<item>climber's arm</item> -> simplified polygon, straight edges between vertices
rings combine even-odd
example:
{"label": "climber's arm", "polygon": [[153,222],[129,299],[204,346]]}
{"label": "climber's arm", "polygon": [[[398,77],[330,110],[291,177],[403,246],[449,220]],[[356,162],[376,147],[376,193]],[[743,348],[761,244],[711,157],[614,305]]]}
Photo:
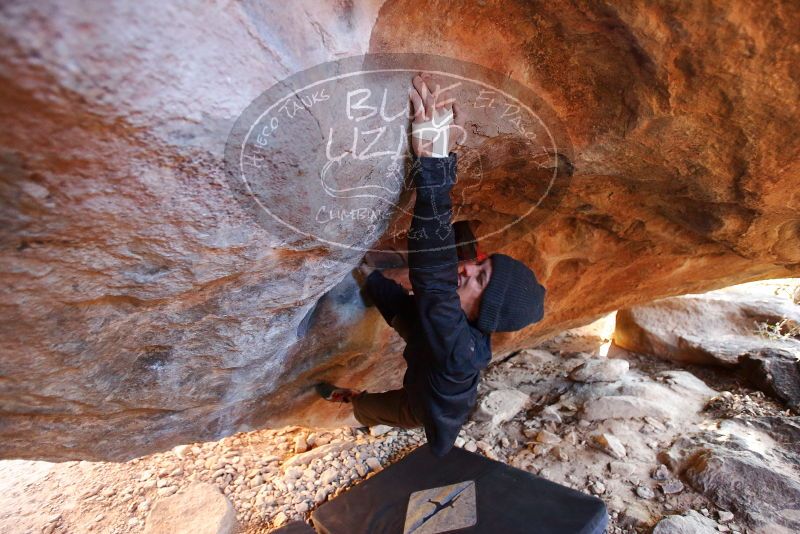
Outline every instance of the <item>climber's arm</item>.
{"label": "climber's arm", "polygon": [[451,224],[452,206],[450,191],[456,179],[457,154],[452,151],[447,158],[422,157],[417,160],[413,169],[416,192],[416,199],[411,227],[409,231],[409,276],[413,289],[421,330],[433,358],[432,368],[448,381],[443,386],[454,392],[465,388],[461,381],[470,381],[476,371],[473,358],[476,348],[473,329],[469,325],[462,309],[457,291],[458,279],[458,259],[455,243],[455,235]]}
{"label": "climber's arm", "polygon": [[386,277],[379,270],[374,270],[368,276],[365,284],[367,293],[380,312],[383,317],[390,326],[394,326],[393,321],[398,314],[404,313],[408,313],[414,308],[413,299],[400,284]]}

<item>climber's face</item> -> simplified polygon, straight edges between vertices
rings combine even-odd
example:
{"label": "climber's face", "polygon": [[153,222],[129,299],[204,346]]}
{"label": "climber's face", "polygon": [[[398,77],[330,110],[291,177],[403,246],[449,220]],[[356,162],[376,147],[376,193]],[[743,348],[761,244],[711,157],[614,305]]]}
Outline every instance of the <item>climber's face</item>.
{"label": "climber's face", "polygon": [[459,263],[458,272],[458,287],[457,291],[461,302],[461,306],[468,319],[473,322],[477,320],[481,296],[489,282],[492,272],[491,258],[487,258],[480,262],[473,260],[466,261]]}

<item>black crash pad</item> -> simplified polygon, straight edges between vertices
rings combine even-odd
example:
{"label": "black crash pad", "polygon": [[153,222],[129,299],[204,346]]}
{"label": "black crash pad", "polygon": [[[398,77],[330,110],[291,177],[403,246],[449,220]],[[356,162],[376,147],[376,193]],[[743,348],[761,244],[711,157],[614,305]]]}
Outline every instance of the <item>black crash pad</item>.
{"label": "black crash pad", "polygon": [[[606,507],[600,499],[460,448],[453,448],[444,458],[436,458],[424,444],[399,461],[314,511],[311,517],[315,529],[321,534],[402,534],[407,524],[407,511],[411,518],[408,523],[417,527],[410,532],[444,532],[504,534],[523,533],[550,534],[603,534],[608,520]],[[420,505],[407,510],[413,492],[448,486],[434,499],[423,499]],[[464,514],[464,507],[474,509],[472,519],[466,523],[458,514]],[[463,509],[457,513],[448,509],[454,502]],[[453,530],[439,530],[451,521]]]}
{"label": "black crash pad", "polygon": [[271,530],[272,534],[316,534],[315,530],[311,526],[306,523],[302,521],[295,521],[284,525],[284,526],[272,531]]}

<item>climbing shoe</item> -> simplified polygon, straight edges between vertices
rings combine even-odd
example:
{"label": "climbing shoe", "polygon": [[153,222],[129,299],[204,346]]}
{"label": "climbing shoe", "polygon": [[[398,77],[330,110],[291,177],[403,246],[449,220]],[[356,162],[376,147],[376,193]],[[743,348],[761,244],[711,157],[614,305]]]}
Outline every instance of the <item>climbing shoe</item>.
{"label": "climbing shoe", "polygon": [[332,402],[340,402],[347,403],[351,402],[351,399],[359,394],[357,391],[345,388],[341,388],[325,382],[316,384],[315,388],[318,394],[325,400]]}

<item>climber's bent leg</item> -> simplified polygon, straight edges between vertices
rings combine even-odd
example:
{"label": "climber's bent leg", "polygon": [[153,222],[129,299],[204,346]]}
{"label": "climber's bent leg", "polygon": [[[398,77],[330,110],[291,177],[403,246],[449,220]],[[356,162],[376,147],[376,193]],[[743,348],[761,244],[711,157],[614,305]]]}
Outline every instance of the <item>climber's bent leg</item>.
{"label": "climber's bent leg", "polygon": [[403,428],[416,428],[422,426],[422,422],[412,412],[407,393],[405,388],[379,393],[363,393],[351,399],[354,415],[359,422],[366,426],[372,426],[380,424]]}

